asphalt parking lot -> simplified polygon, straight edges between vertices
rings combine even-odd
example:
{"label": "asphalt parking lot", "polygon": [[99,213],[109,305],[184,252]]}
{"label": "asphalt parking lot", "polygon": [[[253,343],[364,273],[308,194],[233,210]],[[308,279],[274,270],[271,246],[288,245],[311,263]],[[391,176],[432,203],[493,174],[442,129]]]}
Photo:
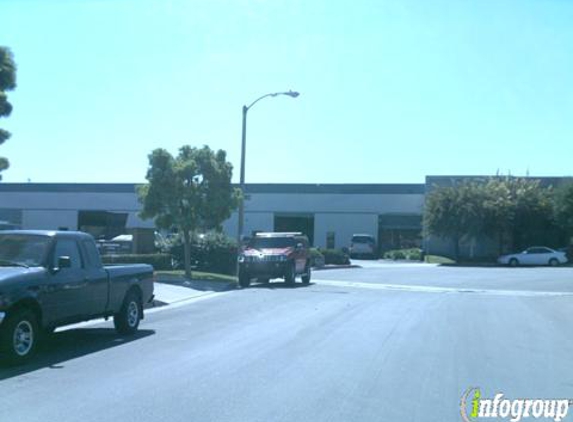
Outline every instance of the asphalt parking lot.
{"label": "asphalt parking lot", "polygon": [[514,292],[540,292],[573,294],[573,267],[520,267],[516,268],[504,267],[455,267],[418,263],[396,263],[380,261],[362,261],[356,260],[352,262],[364,267],[331,271],[316,271],[313,275],[314,280],[336,281],[356,283],[370,283],[379,285],[402,286],[410,288],[434,288],[457,289],[461,291],[477,290],[481,291],[498,290]]}
{"label": "asphalt parking lot", "polygon": [[[573,310],[573,268],[466,268],[369,262],[362,268],[315,271],[310,286],[298,282],[294,289],[279,281],[205,296],[148,311],[138,334],[129,338],[117,336],[109,322],[56,332],[33,363],[14,368],[0,366],[0,395],[3,399],[3,415],[14,421],[98,422],[103,420],[133,422],[241,421],[376,422],[380,421],[423,422],[461,421],[460,398],[469,387],[479,387],[486,399],[500,392],[509,398],[573,398],[573,367],[570,363],[573,340],[571,325]],[[53,386],[66,385],[65,394]]]}

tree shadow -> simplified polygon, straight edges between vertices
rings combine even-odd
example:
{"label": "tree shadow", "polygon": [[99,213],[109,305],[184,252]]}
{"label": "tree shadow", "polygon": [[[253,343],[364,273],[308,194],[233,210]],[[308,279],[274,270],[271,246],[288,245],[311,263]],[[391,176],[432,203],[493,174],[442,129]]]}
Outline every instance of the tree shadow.
{"label": "tree shadow", "polygon": [[40,345],[36,355],[28,363],[18,366],[10,366],[4,359],[0,359],[0,381],[45,368],[58,369],[64,368],[63,362],[114,347],[130,343],[155,334],[155,330],[138,330],[135,334],[128,336],[119,336],[113,328],[79,328],[54,333],[45,337]]}
{"label": "tree shadow", "polygon": [[252,283],[249,288],[266,289],[272,290],[279,289],[292,289],[305,288],[316,285],[311,282],[309,284],[305,284],[300,282],[297,282],[293,284],[288,284],[283,281],[272,281],[265,283],[260,283],[256,282]]}

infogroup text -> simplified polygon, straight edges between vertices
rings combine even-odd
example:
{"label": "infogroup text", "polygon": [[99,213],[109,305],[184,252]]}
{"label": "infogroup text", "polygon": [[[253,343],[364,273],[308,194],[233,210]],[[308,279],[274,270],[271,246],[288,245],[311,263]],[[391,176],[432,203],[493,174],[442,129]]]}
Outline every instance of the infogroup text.
{"label": "infogroup text", "polygon": [[518,422],[525,418],[552,420],[556,422],[560,422],[567,416],[571,403],[571,399],[512,399],[504,398],[504,394],[499,392],[492,398],[483,398],[481,392],[480,388],[474,387],[468,389],[462,396],[460,407],[462,419],[466,422],[477,421],[481,419],[495,418],[500,419],[507,419],[513,422]]}

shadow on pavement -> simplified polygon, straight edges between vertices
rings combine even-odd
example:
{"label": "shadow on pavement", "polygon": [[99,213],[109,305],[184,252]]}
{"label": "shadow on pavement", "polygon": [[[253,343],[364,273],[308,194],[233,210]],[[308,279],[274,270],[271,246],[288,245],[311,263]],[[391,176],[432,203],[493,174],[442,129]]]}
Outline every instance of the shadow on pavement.
{"label": "shadow on pavement", "polygon": [[115,330],[110,328],[83,328],[69,330],[55,333],[46,337],[40,346],[36,354],[29,363],[18,366],[11,366],[4,361],[0,359],[0,381],[44,368],[57,369],[64,368],[63,362],[79,357],[132,342],[155,334],[155,330],[139,330],[133,335],[124,337],[117,334]]}
{"label": "shadow on pavement", "polygon": [[287,284],[281,281],[275,281],[277,282],[261,283],[252,283],[249,288],[268,289],[274,290],[275,289],[289,289],[306,288],[314,285],[314,283],[305,284],[298,282],[292,285]]}

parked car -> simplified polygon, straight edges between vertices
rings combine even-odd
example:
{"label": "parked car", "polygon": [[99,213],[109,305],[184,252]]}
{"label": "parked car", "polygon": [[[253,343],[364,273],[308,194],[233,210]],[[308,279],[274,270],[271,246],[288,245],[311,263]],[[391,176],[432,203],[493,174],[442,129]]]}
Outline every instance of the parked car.
{"label": "parked car", "polygon": [[101,317],[113,317],[116,330],[122,334],[131,334],[136,331],[143,316],[143,306],[153,300],[153,266],[143,264],[103,266],[93,237],[85,233],[66,231],[1,231],[0,236],[0,349],[13,363],[20,363],[30,358],[34,353],[42,336],[60,326]]}
{"label": "parked car", "polygon": [[125,234],[114,237],[109,240],[100,240],[95,243],[101,255],[108,255],[129,254],[133,253],[133,235]]}
{"label": "parked car", "polygon": [[351,239],[351,243],[349,252],[351,258],[368,258],[375,259],[377,255],[377,251],[375,238],[373,236],[366,234],[354,234]]}
{"label": "parked car", "polygon": [[557,266],[561,264],[565,264],[568,260],[565,252],[557,251],[547,247],[531,247],[519,253],[500,256],[498,259],[498,263],[511,266],[526,265],[544,265]]}
{"label": "parked car", "polygon": [[309,284],[311,277],[311,261],[308,238],[300,233],[291,233],[270,232],[266,233],[257,233],[244,248],[238,258],[239,264],[239,286],[248,288],[253,278],[264,283],[273,278],[283,278],[287,284],[295,284],[296,276],[300,275],[304,284]]}

